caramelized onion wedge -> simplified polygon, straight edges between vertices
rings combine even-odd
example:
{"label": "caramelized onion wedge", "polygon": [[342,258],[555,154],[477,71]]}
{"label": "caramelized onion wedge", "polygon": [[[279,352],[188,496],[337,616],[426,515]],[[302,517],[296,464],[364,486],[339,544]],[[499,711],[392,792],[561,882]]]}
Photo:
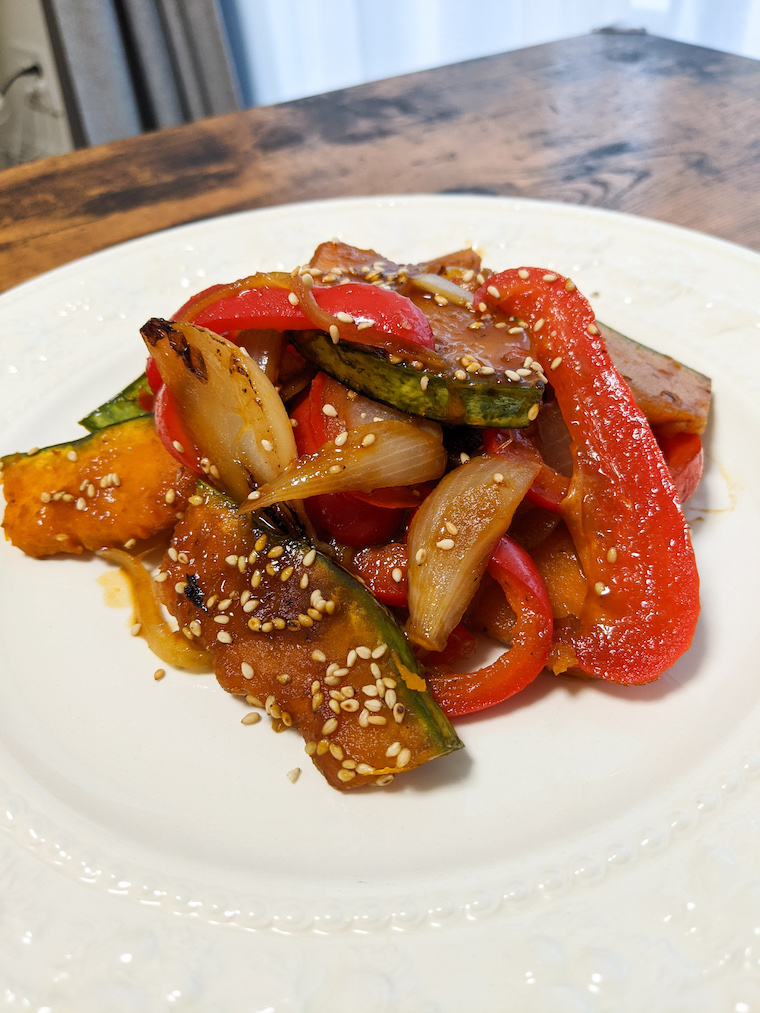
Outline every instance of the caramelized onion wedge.
{"label": "caramelized onion wedge", "polygon": [[241,502],[255,486],[271,481],[282,472],[296,455],[295,442],[287,412],[275,388],[259,366],[231,342],[210,331],[186,322],[152,319],[140,330],[164,382],[175,399],[183,422],[202,456],[208,460],[212,475],[229,495]]}
{"label": "caramelized onion wedge", "polygon": [[483,573],[498,541],[508,528],[515,510],[530,487],[540,467],[536,462],[506,459],[484,454],[451,471],[424,501],[415,515],[409,530],[408,545],[409,619],[405,630],[413,643],[432,651],[443,651],[449,634],[460,620],[476,590]]}
{"label": "caramelized onion wedge", "polygon": [[139,558],[119,549],[101,549],[97,555],[118,565],[128,575],[132,588],[136,620],[152,652],[163,661],[177,668],[188,670],[211,670],[211,658],[207,651],[195,646],[177,631],[172,631],[164,619],[151,577]]}
{"label": "caramelized onion wedge", "polygon": [[410,424],[396,421],[381,421],[344,432],[312,454],[299,457],[280,476],[249,495],[240,512],[256,510],[275,504],[335,492],[358,492],[369,493],[381,488],[412,485],[437,479],[445,470],[446,452],[437,435]]}

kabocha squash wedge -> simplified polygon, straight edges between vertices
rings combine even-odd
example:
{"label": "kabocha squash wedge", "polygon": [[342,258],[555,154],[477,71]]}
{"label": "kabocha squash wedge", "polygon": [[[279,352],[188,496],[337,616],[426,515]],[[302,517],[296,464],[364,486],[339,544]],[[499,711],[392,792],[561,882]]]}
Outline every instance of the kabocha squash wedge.
{"label": "kabocha squash wedge", "polygon": [[386,403],[399,410],[446,424],[501,428],[523,428],[537,416],[545,385],[533,374],[532,378],[514,381],[492,375],[470,375],[436,353],[421,349],[413,354],[392,354],[382,349],[341,340],[336,346],[323,331],[289,332],[290,339],[304,357],[345,385],[375,400]]}
{"label": "kabocha squash wedge", "polygon": [[306,741],[306,751],[331,785],[342,790],[370,784],[386,785],[392,777],[462,747],[453,727],[428,694],[410,646],[390,613],[356,580],[307,544],[278,533],[263,516],[239,514],[234,503],[201,482],[184,520],[180,521],[161,568],[168,576],[158,578],[164,603],[187,635],[212,653],[215,675],[223,688],[232,694],[256,698],[275,721],[298,728]]}
{"label": "kabocha squash wedge", "polygon": [[165,451],[156,434],[152,416],[144,416],[113,425],[73,442],[52,446],[29,454],[17,453],[2,458],[3,468],[1,475],[6,506],[3,524],[7,539],[30,556],[39,557],[119,546],[132,539],[141,540],[173,527],[192,493],[196,478]]}

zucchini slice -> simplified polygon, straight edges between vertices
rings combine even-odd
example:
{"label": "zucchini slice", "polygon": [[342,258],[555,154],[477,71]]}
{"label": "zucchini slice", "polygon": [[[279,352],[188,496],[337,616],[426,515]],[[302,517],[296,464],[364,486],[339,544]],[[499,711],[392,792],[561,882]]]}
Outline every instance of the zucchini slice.
{"label": "zucchini slice", "polygon": [[84,418],[80,420],[80,424],[90,432],[95,432],[114,424],[149,414],[140,404],[141,394],[152,395],[146,376],[142,374],[109,400],[96,408]]}
{"label": "zucchini slice", "polygon": [[263,515],[239,514],[234,503],[201,482],[192,506],[178,526],[161,568],[168,576],[160,580],[162,600],[186,634],[212,653],[215,673],[222,688],[265,708],[278,730],[291,724],[303,734],[307,753],[332,786],[344,790],[367,784],[385,785],[396,775],[462,747],[450,723],[427,692],[411,648],[392,615],[357,580],[306,543],[278,532]]}
{"label": "zucchini slice", "polygon": [[458,370],[446,359],[426,349],[419,348],[417,360],[390,354],[379,348],[341,341],[337,345],[322,331],[289,332],[289,338],[305,358],[342,383],[373,399],[390,405],[399,410],[446,424],[501,428],[524,428],[534,418],[544,390],[543,382],[534,377],[514,382],[496,374],[486,375],[469,374],[463,379],[456,376]]}
{"label": "zucchini slice", "polygon": [[652,427],[661,435],[670,436],[680,433],[703,434],[706,425],[711,399],[711,382],[708,377],[668,356],[639,343],[604,324],[598,323],[613,363],[629,385],[636,401]]}
{"label": "zucchini slice", "polygon": [[174,526],[194,488],[196,476],[182,466],[166,451],[157,436],[152,416],[144,416],[110,426],[77,440],[28,453],[15,453],[2,458],[2,480],[6,507],[3,524],[7,538],[28,555],[38,557],[120,546],[131,539],[142,540]]}

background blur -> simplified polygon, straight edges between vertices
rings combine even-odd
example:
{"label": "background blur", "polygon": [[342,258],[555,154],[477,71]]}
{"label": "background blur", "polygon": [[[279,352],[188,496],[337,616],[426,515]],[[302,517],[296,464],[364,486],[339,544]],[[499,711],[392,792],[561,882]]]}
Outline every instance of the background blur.
{"label": "background blur", "polygon": [[636,30],[760,59],[760,0],[480,0],[469,15],[460,0],[385,0],[380,7],[365,0],[93,0],[0,0],[0,168],[71,150],[246,107],[286,101],[355,84],[609,28]]}

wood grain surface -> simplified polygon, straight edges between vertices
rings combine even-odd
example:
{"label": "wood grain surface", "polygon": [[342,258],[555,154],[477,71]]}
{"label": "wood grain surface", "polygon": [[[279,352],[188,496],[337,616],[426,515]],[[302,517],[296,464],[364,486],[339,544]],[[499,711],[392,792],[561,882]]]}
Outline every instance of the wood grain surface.
{"label": "wood grain surface", "polygon": [[760,150],[760,62],[641,34],[601,33],[369,84],[277,106],[254,109],[13,168],[0,173],[0,291],[68,261],[128,239],[178,224],[237,210],[310,199],[384,193],[469,192],[551,199],[621,210],[690,227],[760,250],[760,204],[757,197]]}

